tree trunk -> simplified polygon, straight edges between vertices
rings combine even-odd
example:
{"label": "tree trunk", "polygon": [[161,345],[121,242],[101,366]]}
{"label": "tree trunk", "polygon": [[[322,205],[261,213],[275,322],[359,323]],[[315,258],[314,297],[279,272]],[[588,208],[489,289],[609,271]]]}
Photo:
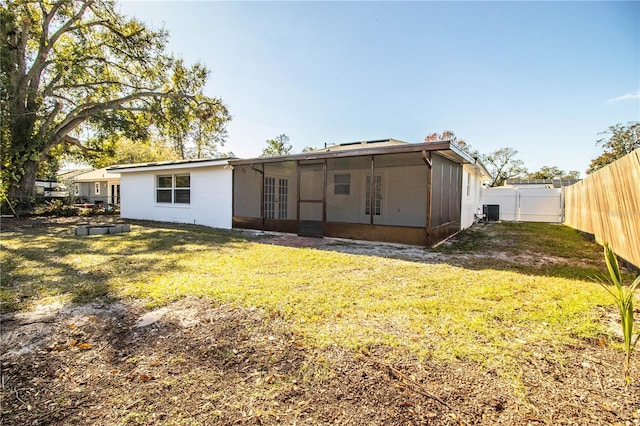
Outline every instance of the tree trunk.
{"label": "tree trunk", "polygon": [[22,170],[23,174],[21,180],[16,184],[11,186],[9,192],[9,198],[15,198],[20,203],[24,202],[29,203],[31,198],[35,196],[36,175],[38,167],[38,163],[33,160],[26,160],[23,164]]}

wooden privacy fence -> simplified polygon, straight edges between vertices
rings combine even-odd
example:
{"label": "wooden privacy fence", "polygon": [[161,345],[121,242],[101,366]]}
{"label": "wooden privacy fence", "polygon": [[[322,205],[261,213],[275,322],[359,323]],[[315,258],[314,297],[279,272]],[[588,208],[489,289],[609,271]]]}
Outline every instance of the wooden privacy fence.
{"label": "wooden privacy fence", "polygon": [[608,242],[619,256],[640,268],[640,148],[588,176],[584,180],[565,188],[565,224],[581,231],[593,234],[599,243]]}

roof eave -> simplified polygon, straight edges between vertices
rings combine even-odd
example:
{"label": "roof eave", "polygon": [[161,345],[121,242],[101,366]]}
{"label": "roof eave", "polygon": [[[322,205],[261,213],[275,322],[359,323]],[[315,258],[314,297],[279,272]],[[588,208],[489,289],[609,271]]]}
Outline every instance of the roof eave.
{"label": "roof eave", "polygon": [[122,165],[116,165],[108,167],[106,171],[121,173],[126,173],[144,171],[171,170],[179,169],[204,167],[213,166],[222,166],[227,165],[232,158],[221,158],[219,159],[209,159],[187,160],[185,161],[181,160],[161,162],[145,163]]}
{"label": "roof eave", "polygon": [[290,161],[308,161],[360,156],[392,154],[427,151],[440,153],[447,158],[460,163],[466,163],[473,164],[476,160],[457,146],[449,141],[441,141],[437,142],[395,145],[390,146],[362,148],[358,148],[350,150],[345,150],[314,152],[270,157],[261,157],[250,159],[237,159],[229,161],[231,165],[244,165]]}

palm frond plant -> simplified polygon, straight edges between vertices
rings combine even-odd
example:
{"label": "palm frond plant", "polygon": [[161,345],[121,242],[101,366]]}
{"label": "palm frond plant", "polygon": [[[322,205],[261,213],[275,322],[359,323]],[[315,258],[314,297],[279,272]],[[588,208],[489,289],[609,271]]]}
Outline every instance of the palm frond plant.
{"label": "palm frond plant", "polygon": [[601,284],[614,299],[619,309],[621,317],[621,325],[623,334],[625,355],[624,364],[624,373],[626,385],[630,385],[631,381],[631,357],[634,349],[640,338],[640,333],[633,340],[634,328],[634,308],[633,303],[635,290],[640,284],[640,275],[627,287],[622,284],[622,278],[618,262],[615,254],[609,243],[604,243],[604,252],[605,260],[610,277],[609,283],[601,282]]}

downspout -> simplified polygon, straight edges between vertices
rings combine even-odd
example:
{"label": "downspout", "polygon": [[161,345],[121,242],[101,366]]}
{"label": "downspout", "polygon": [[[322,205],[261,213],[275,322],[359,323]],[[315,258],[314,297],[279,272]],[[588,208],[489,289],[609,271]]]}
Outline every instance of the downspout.
{"label": "downspout", "polygon": [[427,181],[426,214],[426,226],[425,233],[427,241],[427,245],[431,244],[430,243],[430,237],[432,222],[431,206],[432,204],[432,168],[433,164],[432,159],[432,152],[422,151],[422,158],[425,164],[429,168],[427,175]]}

